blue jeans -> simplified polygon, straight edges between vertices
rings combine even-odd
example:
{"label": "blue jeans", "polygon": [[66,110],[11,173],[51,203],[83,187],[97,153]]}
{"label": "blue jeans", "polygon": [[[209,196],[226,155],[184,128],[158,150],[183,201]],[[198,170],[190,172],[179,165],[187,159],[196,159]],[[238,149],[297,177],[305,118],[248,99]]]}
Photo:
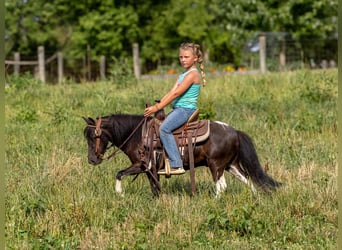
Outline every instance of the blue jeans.
{"label": "blue jeans", "polygon": [[183,125],[188,120],[195,110],[196,109],[191,109],[179,107],[174,107],[172,111],[168,115],[161,125],[159,130],[160,132],[160,138],[163,145],[169,158],[170,162],[170,167],[173,168],[182,167],[183,163],[181,158],[177,144],[172,132],[173,131]]}

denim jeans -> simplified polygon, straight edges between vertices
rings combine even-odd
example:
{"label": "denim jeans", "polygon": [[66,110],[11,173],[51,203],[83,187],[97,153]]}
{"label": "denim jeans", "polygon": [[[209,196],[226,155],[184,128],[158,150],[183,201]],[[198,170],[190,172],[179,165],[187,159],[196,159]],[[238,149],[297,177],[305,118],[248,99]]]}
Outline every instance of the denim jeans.
{"label": "denim jeans", "polygon": [[188,120],[195,110],[196,109],[191,109],[179,107],[174,107],[172,111],[168,115],[166,119],[163,122],[160,127],[160,138],[162,143],[169,158],[170,162],[170,168],[182,167],[183,163],[181,158],[177,144],[172,132],[173,131],[178,128],[182,125]]}

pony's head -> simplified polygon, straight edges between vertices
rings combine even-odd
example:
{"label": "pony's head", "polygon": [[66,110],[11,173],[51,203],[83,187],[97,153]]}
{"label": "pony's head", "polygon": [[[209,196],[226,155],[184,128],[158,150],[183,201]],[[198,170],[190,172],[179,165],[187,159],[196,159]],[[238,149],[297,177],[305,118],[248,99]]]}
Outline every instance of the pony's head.
{"label": "pony's head", "polygon": [[84,135],[87,141],[88,147],[88,162],[93,165],[97,165],[101,163],[103,159],[103,156],[107,148],[107,146],[110,141],[110,136],[107,131],[103,129],[102,123],[102,119],[97,117],[96,121],[93,119],[89,117],[87,118],[83,117],[83,118],[87,124],[87,125],[84,130]]}

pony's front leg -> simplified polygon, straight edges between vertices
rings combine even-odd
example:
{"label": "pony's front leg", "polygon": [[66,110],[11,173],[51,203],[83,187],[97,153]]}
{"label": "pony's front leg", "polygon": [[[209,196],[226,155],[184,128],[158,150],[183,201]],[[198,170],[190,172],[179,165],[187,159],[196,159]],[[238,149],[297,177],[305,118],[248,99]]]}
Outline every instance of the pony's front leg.
{"label": "pony's front leg", "polygon": [[144,171],[140,162],[136,163],[135,163],[129,167],[123,170],[119,171],[116,177],[116,185],[115,189],[117,193],[122,195],[123,193],[121,182],[122,181],[122,177],[130,175],[134,175],[139,174],[144,172]]}
{"label": "pony's front leg", "polygon": [[122,189],[121,180],[117,179],[116,178],[116,183],[115,190],[118,194],[122,195],[123,194]]}

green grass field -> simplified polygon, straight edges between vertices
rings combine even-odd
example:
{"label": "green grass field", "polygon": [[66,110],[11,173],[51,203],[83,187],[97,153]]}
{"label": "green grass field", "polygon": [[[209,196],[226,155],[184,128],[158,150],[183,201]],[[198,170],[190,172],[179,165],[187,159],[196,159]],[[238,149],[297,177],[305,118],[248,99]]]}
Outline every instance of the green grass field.
{"label": "green grass field", "polygon": [[253,195],[249,188],[226,173],[228,187],[219,200],[215,198],[214,185],[209,170],[205,167],[196,169],[197,196],[191,197],[189,174],[162,180],[162,192],[159,198],[153,198],[147,178],[142,174],[133,182],[131,177],[123,178],[124,198],[115,193],[115,176],[118,171],[129,166],[128,160],[123,153],[95,167],[88,164],[86,141],[83,136],[84,123],[82,116],[95,117],[115,113],[142,114],[145,103],[160,98],[173,84],[174,79],[162,79],[144,80],[138,83],[128,81],[118,84],[103,82],[77,84],[69,83],[57,86],[43,84],[27,76],[9,78],[5,91],[6,202],[6,249],[227,249],[336,249],[337,221],[337,70],[319,70],[255,75],[240,75],[208,76],[207,86],[201,90],[200,103],[201,117],[225,122],[240,130],[244,131],[253,138],[261,164],[269,167],[268,174],[285,185],[272,195]]}

